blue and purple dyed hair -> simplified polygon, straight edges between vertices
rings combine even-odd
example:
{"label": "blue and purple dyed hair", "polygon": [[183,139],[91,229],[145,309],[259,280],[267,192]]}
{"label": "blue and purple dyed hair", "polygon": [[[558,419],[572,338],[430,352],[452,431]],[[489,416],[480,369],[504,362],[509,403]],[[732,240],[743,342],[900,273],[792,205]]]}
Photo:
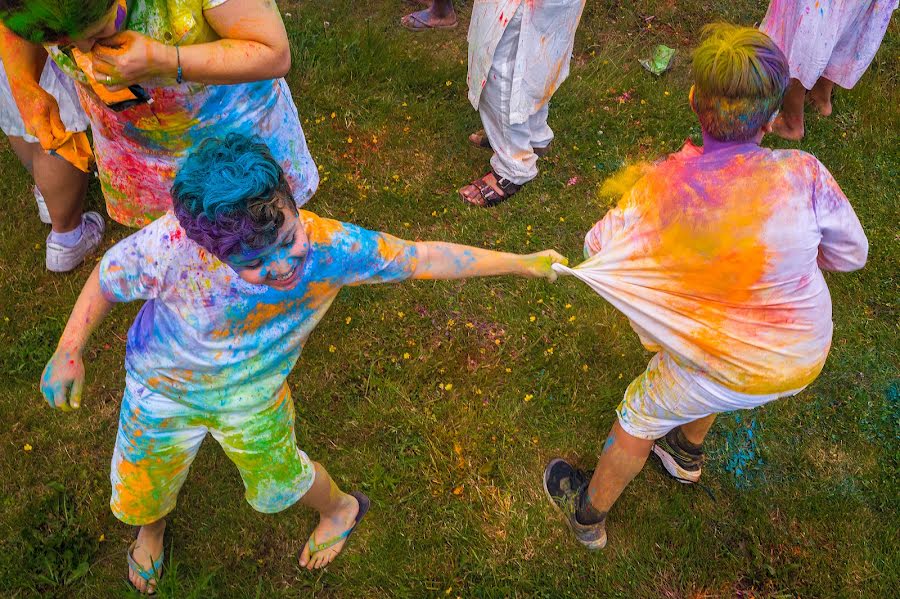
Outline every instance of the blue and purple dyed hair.
{"label": "blue and purple dyed hair", "polygon": [[702,28],[702,43],[693,52],[692,71],[694,86],[692,105],[704,130],[718,141],[746,141],[753,138],[779,108],[790,79],[788,63],[783,53],[767,35],[756,29],[723,23],[715,23]]}
{"label": "blue and purple dyed hair", "polygon": [[188,237],[216,256],[222,259],[241,254],[253,253],[273,244],[284,221],[283,209],[296,210],[296,205],[282,170],[260,138],[231,133],[223,139],[209,138],[202,141],[187,157],[175,177],[172,192],[175,215]]}

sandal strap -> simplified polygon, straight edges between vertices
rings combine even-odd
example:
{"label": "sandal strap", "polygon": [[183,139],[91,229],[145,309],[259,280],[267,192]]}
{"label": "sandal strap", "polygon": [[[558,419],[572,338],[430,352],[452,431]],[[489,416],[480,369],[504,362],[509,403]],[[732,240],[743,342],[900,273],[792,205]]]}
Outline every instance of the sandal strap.
{"label": "sandal strap", "polygon": [[502,196],[491,186],[485,182],[483,178],[473,181],[473,184],[477,187],[486,207],[493,207],[498,205],[507,199],[506,195]]}
{"label": "sandal strap", "polygon": [[367,513],[370,506],[370,499],[364,494],[358,491],[354,491],[350,494],[358,501],[359,509],[354,521],[353,525],[342,533],[321,544],[317,544],[311,534],[307,543],[310,550],[310,555],[326,550],[332,547],[343,540],[347,539],[356,529]]}
{"label": "sandal strap", "polygon": [[164,550],[152,564],[150,570],[145,569],[134,560],[133,553],[137,541],[133,541],[126,552],[126,556],[129,567],[144,580],[149,582],[153,579],[160,580],[164,558]]}
{"label": "sandal strap", "polygon": [[505,193],[504,199],[508,198],[520,190],[524,185],[517,184],[499,175],[495,171],[491,170],[492,173],[497,181],[497,186]]}
{"label": "sandal strap", "polygon": [[354,526],[320,544],[316,543],[312,535],[311,534],[308,542],[311,556],[312,555],[328,549],[347,538],[356,526]]}

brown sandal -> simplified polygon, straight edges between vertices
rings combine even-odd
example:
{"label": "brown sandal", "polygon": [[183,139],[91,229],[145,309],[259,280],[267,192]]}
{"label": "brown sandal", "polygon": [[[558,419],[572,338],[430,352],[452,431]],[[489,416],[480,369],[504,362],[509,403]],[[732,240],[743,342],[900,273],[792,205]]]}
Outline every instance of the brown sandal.
{"label": "brown sandal", "polygon": [[[516,184],[509,180],[498,175],[493,170],[488,174],[493,174],[497,182],[497,186],[505,195],[501,195],[489,184],[485,180],[486,175],[473,181],[468,185],[460,190],[459,194],[463,201],[474,206],[485,207],[494,207],[506,201],[521,189],[525,184],[520,185]],[[462,191],[470,186],[474,186],[478,191],[483,203],[476,203]],[[478,196],[470,196],[474,198]]]}
{"label": "brown sandal", "polygon": [[[468,138],[471,145],[478,148],[491,150],[493,149],[489,140],[484,130],[483,129],[474,133]],[[540,159],[549,153],[552,144],[552,140],[546,147],[537,147],[533,148],[533,151]],[[472,137],[476,137],[477,141],[472,139]]]}

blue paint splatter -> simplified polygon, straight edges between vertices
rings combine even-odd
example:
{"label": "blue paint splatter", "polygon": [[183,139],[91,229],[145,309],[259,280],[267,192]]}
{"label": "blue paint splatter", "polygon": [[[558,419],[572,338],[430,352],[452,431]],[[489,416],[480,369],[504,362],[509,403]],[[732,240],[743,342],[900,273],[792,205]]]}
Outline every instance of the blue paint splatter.
{"label": "blue paint splatter", "polygon": [[723,441],[713,444],[715,448],[709,453],[711,461],[722,462],[725,470],[733,476],[735,487],[740,489],[749,488],[764,479],[763,467],[764,462],[760,456],[760,447],[758,439],[758,425],[755,416],[745,419],[741,412],[735,412],[729,415],[732,422],[728,422],[728,416],[720,417],[719,423],[726,425],[718,434]]}

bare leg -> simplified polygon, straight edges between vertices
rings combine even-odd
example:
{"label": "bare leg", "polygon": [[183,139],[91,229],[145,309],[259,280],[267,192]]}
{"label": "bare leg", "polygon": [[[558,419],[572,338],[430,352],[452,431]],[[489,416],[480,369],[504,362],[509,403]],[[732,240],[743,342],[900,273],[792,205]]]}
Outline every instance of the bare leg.
{"label": "bare leg", "polygon": [[458,21],[457,16],[454,9],[452,0],[434,0],[431,4],[429,8],[406,15],[401,19],[401,23],[404,27],[413,31],[422,31],[427,29],[446,28],[455,27]]}
{"label": "bare leg", "polygon": [[784,98],[781,112],[774,122],[773,129],[776,134],[783,138],[791,140],[801,140],[804,135],[804,106],[806,91],[802,84],[796,79],[792,79]]}
{"label": "bare leg", "polygon": [[88,179],[86,174],[59,157],[53,156],[39,149],[33,155],[33,172],[36,185],[44,197],[52,222],[52,230],[57,233],[64,233],[72,230],[80,225]]}
{"label": "bare leg", "polygon": [[588,488],[588,497],[595,510],[603,514],[607,513],[629,483],[642,470],[654,441],[637,438],[627,433],[616,419],[613,425]]}
{"label": "bare leg", "polygon": [[[320,519],[310,538],[321,544],[351,528],[359,511],[359,504],[354,496],[342,492],[321,464],[314,463],[316,473],[313,485],[301,499],[301,503],[319,512]],[[334,559],[342,549],[345,541],[341,541],[332,547],[310,555],[309,542],[305,543],[299,559],[300,566],[310,570],[324,567]]]}
{"label": "bare leg", "polygon": [[832,107],[831,100],[834,83],[824,77],[820,77],[812,88],[809,93],[809,97],[812,103],[821,115],[827,117],[832,113]]}
{"label": "bare leg", "polygon": [[[142,526],[139,531],[135,546],[132,552],[132,557],[145,571],[151,571],[153,561],[159,557],[164,551],[163,542],[166,523],[164,518],[155,522]],[[142,593],[149,593],[155,590],[157,582],[154,578],[149,582],[129,568],[129,579],[138,591]]]}
{"label": "bare leg", "polygon": [[710,414],[710,415],[680,426],[682,432],[685,438],[691,443],[698,446],[702,444],[709,430],[717,417],[717,414]]}
{"label": "bare leg", "polygon": [[22,164],[30,174],[33,174],[33,158],[35,153],[42,151],[39,144],[29,142],[20,137],[9,136],[8,139],[13,150]]}

